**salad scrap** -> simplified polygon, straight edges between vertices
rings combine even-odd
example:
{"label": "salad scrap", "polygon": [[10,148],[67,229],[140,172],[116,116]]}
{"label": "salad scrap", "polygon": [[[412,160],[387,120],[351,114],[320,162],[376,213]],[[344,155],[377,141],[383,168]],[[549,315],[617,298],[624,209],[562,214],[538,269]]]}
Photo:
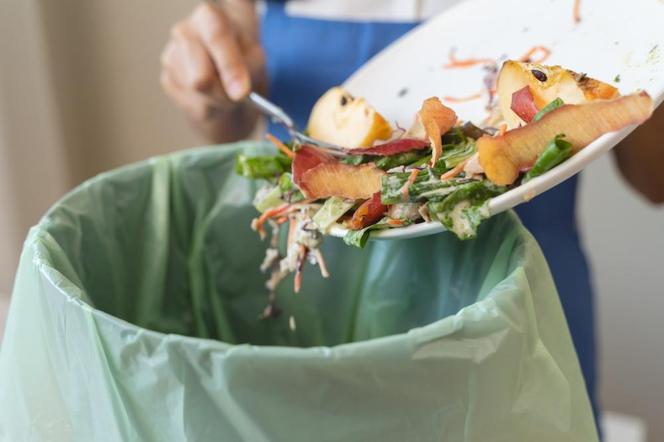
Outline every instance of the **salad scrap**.
{"label": "salad scrap", "polygon": [[[602,135],[647,120],[653,111],[653,102],[645,91],[622,96],[614,86],[557,66],[546,66],[532,62],[507,60],[495,77],[496,102],[492,111],[501,117],[495,124],[483,127],[459,120],[455,112],[436,97],[425,99],[409,129],[395,129],[363,99],[354,97],[340,87],[332,88],[319,99],[312,110],[307,129],[309,136],[344,148],[334,152],[314,146],[281,141],[267,135],[278,150],[274,155],[248,157],[240,154],[235,165],[237,173],[249,178],[264,180],[266,184],[255,196],[254,205],[261,214],[252,222],[252,228],[265,238],[267,225],[273,232],[261,270],[271,273],[267,285],[270,292],[270,302],[262,317],[275,317],[280,313],[274,302],[276,286],[289,274],[295,272],[295,292],[300,291],[303,268],[306,262],[319,266],[322,276],[327,277],[329,273],[320,250],[323,237],[336,224],[349,230],[343,241],[350,245],[364,247],[372,231],[402,227],[421,222],[440,222],[461,240],[473,239],[481,222],[490,216],[488,205],[490,199],[543,174],[566,160]],[[280,228],[288,223],[287,247],[284,254],[278,249],[277,239]],[[451,54],[451,63],[458,67],[488,62],[482,59],[458,60]],[[537,46],[525,58],[530,58],[536,53],[549,54]]]}

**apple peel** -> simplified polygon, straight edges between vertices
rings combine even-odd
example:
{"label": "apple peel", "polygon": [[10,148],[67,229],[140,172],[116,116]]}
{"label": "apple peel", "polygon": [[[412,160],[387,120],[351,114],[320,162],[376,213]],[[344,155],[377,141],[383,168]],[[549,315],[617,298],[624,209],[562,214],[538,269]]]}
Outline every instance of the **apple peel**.
{"label": "apple peel", "polygon": [[303,174],[309,170],[323,163],[332,163],[337,161],[333,156],[314,147],[309,145],[303,145],[294,153],[294,157],[292,167],[293,180],[296,185],[300,185]]}
{"label": "apple peel", "polygon": [[358,230],[378,222],[384,215],[387,210],[387,206],[383,205],[381,201],[381,196],[380,192],[375,192],[372,197],[361,204],[354,213],[350,222],[351,229]]}
{"label": "apple peel", "polygon": [[350,199],[368,199],[381,190],[381,178],[386,173],[371,163],[354,166],[336,162],[326,162],[306,171],[302,176],[298,186],[306,197],[315,199],[326,198],[333,196]]}
{"label": "apple peel", "polygon": [[546,147],[549,141],[559,134],[564,134],[566,140],[571,142],[574,154],[591,143],[605,133],[616,131],[630,125],[643,123],[652,115],[654,105],[651,97],[644,91],[610,100],[600,100],[577,105],[564,105],[550,112],[538,121],[510,131],[498,137],[483,136],[477,142],[480,163],[488,179],[498,185],[509,185],[515,182],[519,175],[519,171],[531,166]]}
{"label": "apple peel", "polygon": [[523,88],[516,91],[512,94],[511,106],[510,109],[520,118],[527,123],[530,123],[539,111],[534,102],[534,98],[529,86],[524,86]]}
{"label": "apple peel", "polygon": [[439,98],[435,97],[430,97],[424,101],[418,115],[420,119],[431,144],[432,152],[431,165],[434,166],[442,154],[442,135],[452,128],[456,123],[458,118],[455,112],[450,108],[442,104]]}

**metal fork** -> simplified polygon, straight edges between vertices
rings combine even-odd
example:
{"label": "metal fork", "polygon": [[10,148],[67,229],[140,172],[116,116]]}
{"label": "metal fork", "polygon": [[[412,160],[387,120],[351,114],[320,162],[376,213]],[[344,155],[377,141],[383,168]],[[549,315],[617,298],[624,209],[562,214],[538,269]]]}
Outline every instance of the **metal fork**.
{"label": "metal fork", "polygon": [[293,139],[302,144],[310,144],[324,149],[333,155],[342,156],[346,155],[343,149],[339,146],[312,138],[299,131],[290,117],[284,110],[261,95],[252,91],[247,97],[250,102],[257,107],[258,110],[266,116],[271,118],[273,122],[283,125],[287,130]]}

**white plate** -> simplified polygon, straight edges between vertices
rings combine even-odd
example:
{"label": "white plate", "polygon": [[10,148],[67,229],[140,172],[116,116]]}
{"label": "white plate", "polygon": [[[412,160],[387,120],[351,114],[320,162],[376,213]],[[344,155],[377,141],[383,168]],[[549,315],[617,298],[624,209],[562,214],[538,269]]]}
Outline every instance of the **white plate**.
{"label": "white plate", "polygon": [[[659,105],[664,99],[664,0],[581,0],[581,23],[573,22],[573,0],[467,0],[457,6],[421,25],[381,52],[349,78],[344,85],[353,94],[364,97],[389,120],[407,128],[424,99],[433,95],[440,96],[467,97],[480,91],[485,73],[481,66],[464,69],[443,69],[451,50],[456,47],[456,58],[519,58],[535,45],[543,45],[552,51],[545,64],[558,64],[614,84],[625,94],[644,88]],[[489,201],[489,211],[494,215],[531,199],[577,173],[598,157],[608,151],[635,128],[629,127],[621,131],[604,135],[569,160],[545,174]],[[439,223],[433,222],[374,232],[372,238],[408,238],[437,233],[445,229]],[[450,104],[462,119],[480,122],[486,117],[486,99]],[[347,231],[339,227],[332,230],[331,235],[343,236]],[[620,82],[613,81],[619,74]]]}

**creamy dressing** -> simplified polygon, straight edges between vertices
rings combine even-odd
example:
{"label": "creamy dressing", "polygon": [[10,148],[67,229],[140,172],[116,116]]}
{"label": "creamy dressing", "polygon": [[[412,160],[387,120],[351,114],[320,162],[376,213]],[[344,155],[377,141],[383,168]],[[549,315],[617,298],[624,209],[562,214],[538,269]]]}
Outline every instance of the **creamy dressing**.
{"label": "creamy dressing", "polygon": [[449,187],[448,187],[436,189],[419,194],[418,197],[425,198],[429,198],[435,196],[445,196],[457,190],[457,186],[451,186]]}
{"label": "creamy dressing", "polygon": [[455,205],[454,209],[450,212],[450,217],[452,221],[452,231],[459,236],[464,237],[472,235],[473,229],[465,213],[466,209],[468,209],[471,205],[469,201],[463,201]]}
{"label": "creamy dressing", "polygon": [[421,204],[415,203],[403,203],[397,204],[391,206],[388,211],[388,215],[390,218],[404,220],[415,221],[421,216],[419,211]]}

